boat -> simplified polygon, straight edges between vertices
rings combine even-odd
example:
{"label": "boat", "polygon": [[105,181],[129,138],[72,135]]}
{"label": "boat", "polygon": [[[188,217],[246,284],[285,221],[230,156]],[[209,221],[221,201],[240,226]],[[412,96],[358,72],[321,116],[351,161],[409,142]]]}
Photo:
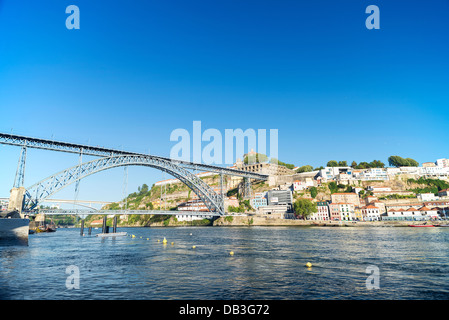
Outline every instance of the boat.
{"label": "boat", "polygon": [[35,232],[38,233],[51,232],[55,232],[56,230],[55,226],[51,224],[44,224],[37,227],[36,226]]}
{"label": "boat", "polygon": [[409,225],[409,227],[435,227],[435,225]]}

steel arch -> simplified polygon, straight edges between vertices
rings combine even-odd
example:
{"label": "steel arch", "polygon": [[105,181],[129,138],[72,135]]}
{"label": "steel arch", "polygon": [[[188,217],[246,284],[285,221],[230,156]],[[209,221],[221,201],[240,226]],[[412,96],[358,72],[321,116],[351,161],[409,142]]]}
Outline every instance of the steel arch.
{"label": "steel arch", "polygon": [[23,208],[24,211],[31,211],[37,207],[39,203],[69,185],[88,176],[105,170],[123,166],[129,166],[133,165],[142,166],[149,166],[168,173],[178,179],[192,189],[211,211],[223,216],[224,212],[224,205],[222,195],[218,194],[208,185],[194,174],[186,169],[176,164],[177,162],[159,158],[153,158],[142,155],[120,155],[97,159],[68,168],[42,180],[26,189]]}

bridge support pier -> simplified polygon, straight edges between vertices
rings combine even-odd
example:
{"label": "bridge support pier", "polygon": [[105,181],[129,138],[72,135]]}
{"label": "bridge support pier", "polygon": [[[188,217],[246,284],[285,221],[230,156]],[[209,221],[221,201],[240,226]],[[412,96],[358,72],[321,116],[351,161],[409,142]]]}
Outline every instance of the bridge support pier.
{"label": "bridge support pier", "polygon": [[250,199],[251,197],[252,190],[251,187],[251,183],[250,178],[245,177],[244,180],[243,184],[244,192],[244,198],[246,199]]}
{"label": "bridge support pier", "polygon": [[102,233],[108,233],[109,229],[108,231],[107,224],[107,218],[106,214],[103,218]]}
{"label": "bridge support pier", "polygon": [[84,220],[85,219],[81,220],[80,235],[83,236],[84,234]]}
{"label": "bridge support pier", "polygon": [[117,216],[114,216],[113,223],[113,233],[116,233],[117,225]]}
{"label": "bridge support pier", "polygon": [[10,193],[10,197],[8,207],[8,211],[18,211],[22,219],[25,216],[22,214],[22,210],[24,202],[24,198],[26,189],[22,186],[23,187],[15,187],[11,189]]}

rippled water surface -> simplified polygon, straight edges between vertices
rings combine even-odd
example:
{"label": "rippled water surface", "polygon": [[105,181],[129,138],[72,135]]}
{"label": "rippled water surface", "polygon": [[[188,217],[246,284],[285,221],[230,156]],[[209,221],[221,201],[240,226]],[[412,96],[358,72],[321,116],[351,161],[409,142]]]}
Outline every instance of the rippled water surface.
{"label": "rippled water surface", "polygon": [[[0,299],[243,299],[449,299],[449,228],[373,228],[265,227],[186,227],[182,228],[120,228],[136,238],[129,236],[103,239],[95,236],[101,230],[94,230],[91,236],[80,236],[79,229],[59,229],[54,233],[30,235],[29,246],[0,246]],[[78,267],[80,274],[80,289],[66,289],[66,268],[72,265]],[[367,277],[366,268],[373,265],[379,268],[379,289],[368,290],[366,284]],[[304,267],[307,262],[313,263],[312,269]],[[161,244],[164,236],[169,244]]]}

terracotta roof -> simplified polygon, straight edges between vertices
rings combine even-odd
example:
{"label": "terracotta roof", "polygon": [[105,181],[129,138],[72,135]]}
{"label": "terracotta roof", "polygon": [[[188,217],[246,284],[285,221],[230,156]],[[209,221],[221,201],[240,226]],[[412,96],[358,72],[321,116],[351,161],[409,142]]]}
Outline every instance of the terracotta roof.
{"label": "terracotta roof", "polygon": [[416,209],[414,208],[410,208],[406,210],[404,211],[416,211]]}
{"label": "terracotta roof", "polygon": [[366,209],[378,209],[378,207],[372,205],[368,205],[368,206],[363,207]]}
{"label": "terracotta roof", "polygon": [[424,206],[421,208],[417,210],[419,211],[429,211],[430,209]]}

